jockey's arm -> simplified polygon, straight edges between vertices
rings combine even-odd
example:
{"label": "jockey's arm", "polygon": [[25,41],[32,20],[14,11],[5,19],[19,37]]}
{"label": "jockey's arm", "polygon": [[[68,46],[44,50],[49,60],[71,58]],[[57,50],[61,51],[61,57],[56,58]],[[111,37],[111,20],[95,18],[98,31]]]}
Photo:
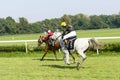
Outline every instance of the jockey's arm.
{"label": "jockey's arm", "polygon": [[62,34],[62,38],[63,40],[63,36],[66,34],[66,30],[64,30]]}
{"label": "jockey's arm", "polygon": [[66,35],[68,32],[69,26],[66,26],[65,30],[63,32],[62,36]]}
{"label": "jockey's arm", "polygon": [[50,33],[45,36],[45,40],[50,39],[48,38],[54,34],[52,33]]}
{"label": "jockey's arm", "polygon": [[48,41],[48,39],[50,36],[50,34],[48,34],[44,37],[46,41],[47,39]]}

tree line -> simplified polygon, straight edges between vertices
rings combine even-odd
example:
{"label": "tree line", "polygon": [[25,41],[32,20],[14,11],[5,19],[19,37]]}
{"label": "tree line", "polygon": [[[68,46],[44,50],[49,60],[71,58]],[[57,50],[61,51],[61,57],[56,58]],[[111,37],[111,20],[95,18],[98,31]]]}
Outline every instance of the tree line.
{"label": "tree line", "polygon": [[[9,16],[5,18],[0,18],[0,35],[11,34],[22,34],[37,33],[41,33],[49,29],[53,30],[54,32],[57,29],[62,30],[61,26],[60,28],[60,23],[62,22],[64,17],[66,17],[66,14],[64,15],[60,18],[46,19],[42,21],[38,21],[33,23],[30,23],[26,18],[22,17],[20,17],[18,22],[16,22],[13,18]],[[73,27],[74,25],[75,30],[81,30],[96,29],[112,28],[120,28],[120,12],[119,14],[107,15],[94,15],[88,16],[84,14],[79,13],[81,14],[71,15],[67,15],[70,19],[70,23]]]}

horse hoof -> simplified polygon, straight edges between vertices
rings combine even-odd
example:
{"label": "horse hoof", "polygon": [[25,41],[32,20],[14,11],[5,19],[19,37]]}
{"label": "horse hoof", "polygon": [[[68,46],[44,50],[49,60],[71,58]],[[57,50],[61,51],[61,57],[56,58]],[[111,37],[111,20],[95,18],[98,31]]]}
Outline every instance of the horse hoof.
{"label": "horse hoof", "polygon": [[77,66],[77,69],[78,71],[80,67]]}
{"label": "horse hoof", "polygon": [[80,63],[77,63],[77,69],[78,71],[80,67]]}
{"label": "horse hoof", "polygon": [[67,63],[67,65],[70,65],[70,63]]}
{"label": "horse hoof", "polygon": [[43,59],[40,59],[40,61],[43,61]]}
{"label": "horse hoof", "polygon": [[68,65],[70,65],[70,63],[65,63]]}

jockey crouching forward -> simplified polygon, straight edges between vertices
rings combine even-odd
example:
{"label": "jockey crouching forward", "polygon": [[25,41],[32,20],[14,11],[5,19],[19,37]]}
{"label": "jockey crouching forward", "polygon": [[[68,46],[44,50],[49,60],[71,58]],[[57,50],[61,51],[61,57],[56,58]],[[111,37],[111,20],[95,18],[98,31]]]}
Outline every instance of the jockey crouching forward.
{"label": "jockey crouching forward", "polygon": [[76,33],[73,27],[74,26],[68,25],[65,23],[67,22],[62,22],[61,25],[64,29],[62,36],[62,38],[65,43],[66,44],[67,44],[69,40],[74,39],[76,39]]}
{"label": "jockey crouching forward", "polygon": [[[54,44],[52,40],[52,36],[53,36],[54,32],[53,32],[50,30],[47,31],[47,35],[44,37],[45,38],[45,40],[49,40],[50,39],[50,41],[49,42],[50,45],[54,46]],[[51,39],[50,38],[51,38]]]}

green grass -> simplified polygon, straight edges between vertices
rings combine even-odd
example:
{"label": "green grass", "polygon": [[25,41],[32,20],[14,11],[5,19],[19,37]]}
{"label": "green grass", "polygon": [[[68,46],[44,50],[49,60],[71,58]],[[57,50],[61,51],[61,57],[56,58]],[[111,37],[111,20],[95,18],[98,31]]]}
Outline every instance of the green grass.
{"label": "green grass", "polygon": [[[27,54],[23,52],[7,52],[9,53],[4,52],[0,52],[0,80],[120,80],[120,53],[118,52],[103,52],[101,51],[99,56],[96,55],[96,53],[90,52],[87,53],[88,57],[84,63],[82,65],[79,71],[76,70],[76,64],[69,65],[69,66],[64,64],[64,61],[62,60],[63,54],[61,53],[57,53],[59,60],[57,61],[53,60],[55,59],[53,53],[49,52],[49,54],[47,54],[44,61],[39,61],[39,60],[43,54],[42,55],[43,51],[39,52],[30,52]],[[81,30],[77,31],[78,38],[79,37],[97,37],[120,36],[120,29],[108,29],[104,30]],[[0,36],[0,40],[27,40],[38,39],[39,35],[42,35],[40,34],[26,34],[24,35],[12,35]],[[34,43],[28,43],[29,44],[28,46],[35,46],[38,44]],[[120,40],[112,40],[113,43],[119,41],[120,43]],[[79,57],[75,55],[77,62],[80,58]],[[107,42],[112,41],[110,40],[105,40],[102,42]],[[18,43],[12,44],[11,42],[11,45],[18,45]],[[10,43],[8,44],[0,44],[3,45],[10,45]],[[23,46],[23,43],[22,44]],[[71,62],[71,59],[70,60]]]}
{"label": "green grass", "polygon": [[42,34],[38,33],[40,34],[25,34],[13,35],[5,35],[0,37],[0,40],[31,40],[38,39],[40,35],[44,35]]}
{"label": "green grass", "polygon": [[[81,38],[86,37],[105,37],[116,36],[120,36],[120,28],[116,28],[118,29],[104,29],[90,30],[78,30],[77,32],[77,36]],[[28,34],[14,35],[10,35],[0,36],[0,40],[29,40],[38,39],[40,35],[44,35],[46,34],[42,34],[38,33],[40,34]]]}
{"label": "green grass", "polygon": [[[90,37],[107,37],[116,36],[120,36],[120,28],[116,28],[118,29],[105,29],[91,30],[78,30],[77,33],[77,37],[81,38]],[[38,33],[40,34],[28,34],[14,35],[10,35],[0,36],[0,40],[37,40],[38,39],[40,35],[44,35],[46,34],[42,34]],[[0,46],[3,45],[1,46],[5,45],[3,46],[8,45],[6,46],[11,45],[24,45],[24,43],[0,43]],[[100,40],[100,41],[105,43],[114,42],[120,42],[120,40],[119,39],[116,39],[112,40]],[[35,46],[38,44],[35,42],[31,42],[27,44],[31,46]]]}
{"label": "green grass", "polygon": [[[92,37],[109,37],[120,36],[120,28],[116,28],[118,29],[104,29],[90,30],[81,30],[77,31],[77,37],[81,38]],[[107,40],[100,40],[101,42],[106,43],[116,42],[120,42],[120,40],[118,39],[110,39],[112,40],[108,39],[109,40],[105,39]]]}
{"label": "green grass", "polygon": [[85,37],[107,37],[116,36],[120,36],[120,28],[116,28],[118,29],[104,29],[90,30],[81,30],[77,31],[77,36],[82,38]]}
{"label": "green grass", "polygon": [[[40,56],[40,57],[36,56],[30,57],[31,56],[23,57],[1,57],[0,60],[0,80],[120,80],[120,55],[108,56],[97,56],[91,57],[93,56],[88,56],[88,57],[84,63],[82,65],[79,71],[77,70],[76,69],[76,64],[66,65],[65,65],[63,60],[62,59],[62,54],[57,54],[61,56],[59,56],[59,60],[57,61],[54,60],[54,58],[53,54],[50,54],[46,56],[44,61],[39,61],[39,58],[41,57],[41,53]],[[77,60],[81,59],[77,56],[76,55],[76,60]]]}
{"label": "green grass", "polygon": [[[90,30],[78,30],[77,33],[77,37],[81,38],[90,37],[107,37],[116,36],[120,36],[120,28],[116,28],[118,29],[104,29]],[[33,39],[37,40],[38,39],[40,35],[46,35],[44,34],[23,34],[21,35],[10,35],[0,36],[0,40],[35,40]],[[113,40],[107,39],[109,40],[98,40],[102,43],[105,44],[114,43],[118,43],[119,45],[120,41],[119,39],[111,39]],[[19,45],[24,46],[25,45],[24,41],[23,43],[0,43],[0,46],[11,46],[9,47],[14,46],[21,46]],[[27,43],[28,45],[28,49],[32,49],[33,47],[37,47],[37,42],[29,42]],[[42,46],[44,46],[43,44]]]}
{"label": "green grass", "polygon": [[[81,38],[90,37],[107,37],[116,36],[120,36],[120,28],[116,28],[118,29],[104,29],[90,30],[80,30],[76,31],[77,33],[77,37]],[[38,39],[40,35],[46,35],[44,34],[39,33],[37,34],[28,34],[14,35],[10,35],[0,36],[0,40],[37,40]],[[112,40],[103,40],[104,43],[104,41],[107,42],[117,42],[120,40],[114,40],[116,39]],[[9,45],[13,45],[11,44],[15,45],[16,43],[10,43],[9,44]],[[16,44],[25,44],[23,43],[18,43]],[[36,44],[35,41],[33,44],[37,45]],[[5,45],[5,44],[1,44],[0,42],[0,45]],[[8,42],[7,44],[8,46]]]}

